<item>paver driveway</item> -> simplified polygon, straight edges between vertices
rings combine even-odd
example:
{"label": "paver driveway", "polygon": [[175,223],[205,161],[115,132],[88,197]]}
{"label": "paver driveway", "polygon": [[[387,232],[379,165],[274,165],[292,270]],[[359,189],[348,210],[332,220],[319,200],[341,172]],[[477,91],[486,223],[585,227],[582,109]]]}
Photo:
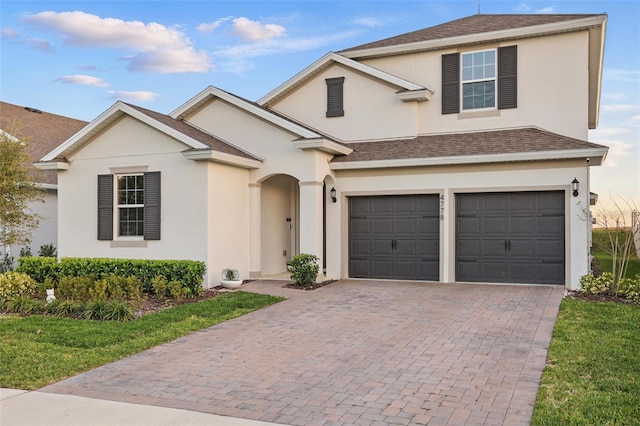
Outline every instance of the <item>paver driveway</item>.
{"label": "paver driveway", "polygon": [[288,300],[42,389],[46,392],[65,393],[110,400],[163,406],[286,424],[305,425],[344,424],[528,424],[563,290],[559,287],[437,284],[361,281],[341,281],[320,289],[306,292],[281,288],[282,283],[260,282],[248,284],[246,290],[288,295]]}

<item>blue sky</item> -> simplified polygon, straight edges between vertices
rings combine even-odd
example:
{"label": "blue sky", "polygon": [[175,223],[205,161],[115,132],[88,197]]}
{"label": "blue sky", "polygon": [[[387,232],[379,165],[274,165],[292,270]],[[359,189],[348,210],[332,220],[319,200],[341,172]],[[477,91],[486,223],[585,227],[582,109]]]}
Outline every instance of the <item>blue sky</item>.
{"label": "blue sky", "polygon": [[[0,98],[4,101],[90,121],[119,99],[168,114],[210,84],[252,100],[257,100],[329,51],[335,51],[478,13],[478,1],[189,1],[2,1],[0,5],[1,57]],[[611,147],[605,166],[592,168],[592,190],[606,201],[609,193],[640,202],[640,1],[492,1],[480,0],[481,13],[609,13],[599,130],[590,131],[589,140]]]}

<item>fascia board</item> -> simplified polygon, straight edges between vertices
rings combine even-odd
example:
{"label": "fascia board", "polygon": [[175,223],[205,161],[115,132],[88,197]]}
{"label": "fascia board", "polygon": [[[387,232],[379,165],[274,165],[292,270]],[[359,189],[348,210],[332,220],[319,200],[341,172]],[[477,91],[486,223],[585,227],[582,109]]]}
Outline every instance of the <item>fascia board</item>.
{"label": "fascia board", "polygon": [[606,36],[607,17],[605,16],[600,27],[590,29],[589,34],[589,110],[588,125],[589,129],[594,129],[598,127],[602,84],[604,59],[605,40]]}
{"label": "fascia board", "polygon": [[416,90],[396,92],[397,98],[404,102],[415,101],[421,102],[424,101],[429,101],[434,92],[433,92],[428,89],[424,89],[420,90]]}
{"label": "fascia board", "polygon": [[299,140],[293,141],[295,147],[303,150],[310,149],[316,149],[335,155],[348,155],[352,153],[353,149],[341,144],[322,138],[321,139],[305,140]]}
{"label": "fascia board", "polygon": [[257,101],[258,105],[264,105],[268,103],[293,87],[306,80],[320,70],[327,66],[332,62],[335,62],[394,85],[405,90],[421,90],[425,87],[377,69],[333,52],[330,52],[319,59]]}
{"label": "fascia board", "polygon": [[432,166],[493,163],[533,161],[589,158],[592,166],[601,165],[609,148],[592,148],[594,149],[548,151],[538,152],[507,154],[500,154],[469,156],[458,156],[425,158],[369,161],[345,162],[330,163],[331,170],[344,170],[378,168],[412,167],[419,166]]}
{"label": "fascia board", "polygon": [[106,125],[112,122],[114,118],[125,114],[130,116],[185,144],[191,148],[198,149],[207,148],[207,145],[187,136],[180,132],[155,120],[147,115],[127,105],[120,101],[118,101],[89,124],[66,141],[42,158],[43,162],[51,161],[66,152],[70,150],[77,145],[82,145],[95,133],[99,131]]}
{"label": "fascia board", "polygon": [[70,167],[68,162],[56,161],[41,161],[39,162],[33,163],[34,167],[41,170],[66,170]]}
{"label": "fascia board", "polygon": [[496,31],[437,39],[397,45],[343,52],[340,54],[348,58],[359,58],[388,56],[411,52],[443,49],[455,46],[470,44],[474,44],[505,39],[511,39],[524,38],[564,32],[574,31],[602,25],[607,15],[599,15],[570,21],[560,22]]}
{"label": "fascia board", "polygon": [[249,169],[255,169],[261,167],[262,162],[260,160],[248,159],[229,154],[209,149],[204,150],[186,151],[181,152],[185,158],[196,161],[209,161],[227,164]]}
{"label": "fascia board", "polygon": [[173,118],[179,117],[193,107],[197,105],[210,96],[223,100],[253,115],[304,138],[315,138],[320,137],[320,135],[294,123],[273,114],[243,99],[237,97],[229,93],[212,86],[210,86],[181,107],[170,114]]}

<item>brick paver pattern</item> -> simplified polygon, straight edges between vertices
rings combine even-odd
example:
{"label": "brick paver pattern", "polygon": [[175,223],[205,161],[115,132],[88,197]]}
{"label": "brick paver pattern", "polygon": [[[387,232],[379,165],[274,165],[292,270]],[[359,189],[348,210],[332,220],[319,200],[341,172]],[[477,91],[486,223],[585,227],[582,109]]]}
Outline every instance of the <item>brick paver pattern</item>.
{"label": "brick paver pattern", "polygon": [[529,424],[553,328],[564,288],[548,286],[415,283],[343,280],[314,291],[282,289],[282,282],[256,282],[245,284],[244,290],[287,295],[288,300],[41,389],[45,392],[62,393],[132,403],[156,405],[291,425],[396,425]]}

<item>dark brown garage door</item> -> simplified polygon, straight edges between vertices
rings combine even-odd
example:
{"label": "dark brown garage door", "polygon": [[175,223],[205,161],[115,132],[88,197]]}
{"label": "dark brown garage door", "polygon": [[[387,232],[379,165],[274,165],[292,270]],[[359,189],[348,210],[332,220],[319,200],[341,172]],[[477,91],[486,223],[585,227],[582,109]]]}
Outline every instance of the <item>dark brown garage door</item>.
{"label": "dark brown garage door", "polygon": [[402,195],[398,196],[350,197],[349,204],[349,274],[352,278],[400,279],[407,280],[439,280],[439,195]]}
{"label": "dark brown garage door", "polygon": [[463,282],[496,282],[554,284],[564,284],[565,274],[565,246],[564,191],[559,191],[546,192],[476,193],[456,194],[457,218],[457,229],[456,260],[457,280]]}

